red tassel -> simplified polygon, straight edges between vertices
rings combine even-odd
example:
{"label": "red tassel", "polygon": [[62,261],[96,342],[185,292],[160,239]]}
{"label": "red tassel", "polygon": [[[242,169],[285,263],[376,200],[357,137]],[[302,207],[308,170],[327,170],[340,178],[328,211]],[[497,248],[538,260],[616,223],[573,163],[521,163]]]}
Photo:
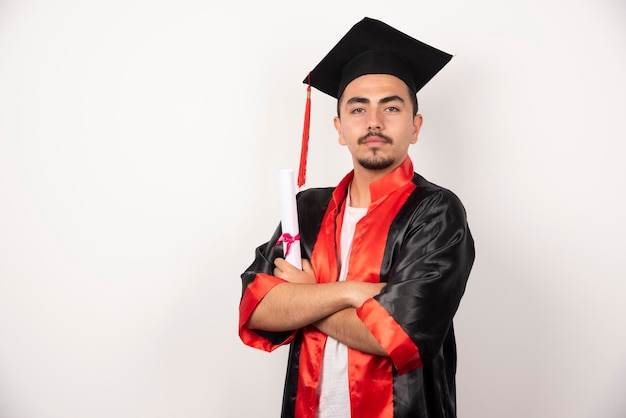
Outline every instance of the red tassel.
{"label": "red tassel", "polygon": [[311,97],[310,73],[309,76],[307,91],[307,96],[305,109],[304,122],[301,151],[300,162],[297,184],[299,188],[305,183],[308,148],[310,125]]}

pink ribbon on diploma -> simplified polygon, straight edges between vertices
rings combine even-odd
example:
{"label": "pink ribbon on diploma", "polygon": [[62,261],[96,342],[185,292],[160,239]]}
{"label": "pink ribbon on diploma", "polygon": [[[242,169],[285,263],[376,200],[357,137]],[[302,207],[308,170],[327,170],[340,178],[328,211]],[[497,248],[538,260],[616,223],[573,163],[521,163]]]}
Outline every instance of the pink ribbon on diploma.
{"label": "pink ribbon on diploma", "polygon": [[285,256],[286,258],[289,253],[292,244],[296,241],[300,239],[300,234],[297,234],[294,238],[291,234],[287,233],[283,233],[276,243],[276,247],[277,246],[282,242],[286,242],[286,248],[284,256]]}

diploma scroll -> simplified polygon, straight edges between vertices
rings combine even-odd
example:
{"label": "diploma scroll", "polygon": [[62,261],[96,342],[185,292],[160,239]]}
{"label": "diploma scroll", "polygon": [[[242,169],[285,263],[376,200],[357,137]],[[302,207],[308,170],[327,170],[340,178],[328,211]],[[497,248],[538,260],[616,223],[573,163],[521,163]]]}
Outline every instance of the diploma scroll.
{"label": "diploma scroll", "polygon": [[296,199],[296,190],[293,170],[289,169],[281,169],[279,174],[280,192],[280,201],[282,234],[277,244],[282,243],[286,261],[298,268],[302,269],[298,219]]}

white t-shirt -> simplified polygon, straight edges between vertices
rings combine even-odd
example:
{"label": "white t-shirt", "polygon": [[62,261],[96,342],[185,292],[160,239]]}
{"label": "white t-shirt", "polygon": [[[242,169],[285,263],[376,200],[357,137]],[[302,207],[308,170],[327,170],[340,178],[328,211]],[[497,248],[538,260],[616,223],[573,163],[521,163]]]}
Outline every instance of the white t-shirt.
{"label": "white t-shirt", "polygon": [[[328,336],[325,346],[320,383],[318,389],[319,403],[316,418],[350,418],[350,402],[347,363],[347,346]],[[367,213],[367,208],[358,208],[350,207],[349,193],[348,193],[340,240],[341,244],[340,253],[340,272],[339,281],[344,281],[347,275],[348,263],[354,234],[357,222]]]}

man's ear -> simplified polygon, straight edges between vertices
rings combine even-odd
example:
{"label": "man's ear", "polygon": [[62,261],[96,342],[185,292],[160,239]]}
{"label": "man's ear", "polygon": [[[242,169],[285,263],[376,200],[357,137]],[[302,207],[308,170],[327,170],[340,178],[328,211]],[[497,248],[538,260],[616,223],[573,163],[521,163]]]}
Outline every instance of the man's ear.
{"label": "man's ear", "polygon": [[411,143],[414,144],[417,142],[419,134],[423,121],[422,115],[417,113],[414,117],[413,122],[413,131],[411,139]]}
{"label": "man's ear", "polygon": [[341,121],[339,117],[335,116],[333,120],[334,126],[338,134],[338,141],[340,145],[346,145],[346,143],[343,137],[341,127]]}

